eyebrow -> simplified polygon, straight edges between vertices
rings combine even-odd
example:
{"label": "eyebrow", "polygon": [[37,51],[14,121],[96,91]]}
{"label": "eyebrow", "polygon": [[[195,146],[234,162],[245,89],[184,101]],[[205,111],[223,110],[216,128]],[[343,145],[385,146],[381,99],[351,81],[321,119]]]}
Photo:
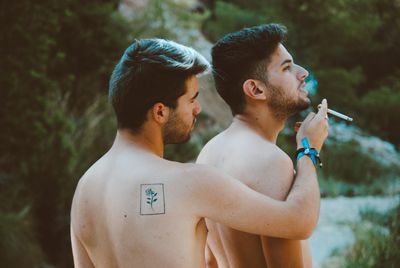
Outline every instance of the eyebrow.
{"label": "eyebrow", "polygon": [[196,99],[198,97],[199,93],[199,91],[195,92],[197,93],[190,99]]}
{"label": "eyebrow", "polygon": [[287,63],[292,63],[292,60],[291,59],[288,59],[284,60],[281,64],[281,66]]}

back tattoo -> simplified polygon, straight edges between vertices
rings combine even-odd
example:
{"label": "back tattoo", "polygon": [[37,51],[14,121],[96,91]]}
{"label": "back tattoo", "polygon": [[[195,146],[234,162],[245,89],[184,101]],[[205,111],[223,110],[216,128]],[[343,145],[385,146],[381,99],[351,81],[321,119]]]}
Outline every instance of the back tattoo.
{"label": "back tattoo", "polygon": [[141,191],[140,198],[140,215],[152,215],[165,214],[165,205],[164,188],[164,184],[160,183],[153,184],[140,184]]}

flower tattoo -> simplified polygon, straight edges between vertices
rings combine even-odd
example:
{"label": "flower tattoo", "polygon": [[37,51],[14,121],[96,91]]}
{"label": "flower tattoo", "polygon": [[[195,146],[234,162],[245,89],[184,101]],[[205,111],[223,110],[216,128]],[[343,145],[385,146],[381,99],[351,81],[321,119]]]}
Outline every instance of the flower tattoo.
{"label": "flower tattoo", "polygon": [[146,203],[150,205],[152,209],[153,211],[154,209],[153,210],[153,205],[158,199],[155,197],[157,196],[157,192],[154,192],[151,188],[147,188],[145,191],[147,198],[147,199]]}

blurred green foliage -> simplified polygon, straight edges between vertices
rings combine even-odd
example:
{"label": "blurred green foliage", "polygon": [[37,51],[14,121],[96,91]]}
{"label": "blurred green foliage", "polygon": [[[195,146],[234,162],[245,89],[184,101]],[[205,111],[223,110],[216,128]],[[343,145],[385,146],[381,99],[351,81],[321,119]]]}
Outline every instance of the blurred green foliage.
{"label": "blurred green foliage", "polygon": [[[0,241],[0,248],[2,251],[1,260],[2,264],[9,268],[32,267],[41,267],[43,264],[43,251],[37,246],[38,242],[33,235],[31,223],[33,219],[29,219],[29,208],[25,208],[16,213],[6,213],[0,210],[0,237],[2,238]],[[25,256],[21,256],[22,251]]]}
{"label": "blurred green foliage", "polygon": [[374,211],[368,210],[361,213],[361,217],[362,221],[351,225],[355,236],[355,243],[339,254],[345,256],[341,260],[339,267],[350,268],[371,268],[375,267],[384,268],[396,268],[400,262],[400,205],[398,205],[386,213],[379,213]]}
{"label": "blurred green foliage", "polygon": [[[263,23],[263,16],[256,14],[253,12],[241,9],[239,6],[225,2],[221,1],[217,1],[215,9],[215,13],[218,19],[209,20],[205,22],[204,26],[205,32],[208,37],[214,41],[226,33],[240,29],[249,25],[255,25]],[[223,21],[223,24],[220,22]]]}
{"label": "blurred green foliage", "polygon": [[386,166],[379,162],[371,155],[367,154],[362,151],[358,142],[353,140],[348,142],[337,142],[324,146],[323,153],[323,158],[328,159],[323,161],[324,166],[323,167],[322,172],[326,177],[333,174],[336,176],[336,180],[341,180],[350,183],[370,183],[376,180],[382,179],[382,176],[387,176],[393,171],[396,175],[396,170],[398,173],[398,167]]}
{"label": "blurred green foliage", "polygon": [[[2,1],[0,14],[1,39],[0,44],[1,66],[0,79],[2,104],[0,108],[0,124],[2,128],[0,135],[0,194],[1,198],[0,213],[0,232],[2,239],[0,246],[0,263],[4,267],[72,267],[72,257],[69,239],[69,212],[72,195],[77,181],[83,170],[82,162],[87,169],[88,162],[93,161],[93,155],[84,155],[79,146],[87,128],[83,123],[93,119],[83,118],[95,100],[106,93],[109,75],[116,60],[128,43],[128,30],[122,18],[115,13],[116,2],[92,1],[83,3],[79,1],[30,1]],[[106,149],[107,143],[92,144],[91,153],[98,148]],[[96,136],[100,137],[103,133],[98,132]]]}
{"label": "blurred green foliage", "polygon": [[363,113],[363,117],[361,118],[363,125],[369,125],[370,130],[375,133],[380,133],[381,137],[396,142],[400,135],[400,79],[400,70],[397,74],[389,77],[375,90],[369,92],[362,97],[360,104],[360,112]]}

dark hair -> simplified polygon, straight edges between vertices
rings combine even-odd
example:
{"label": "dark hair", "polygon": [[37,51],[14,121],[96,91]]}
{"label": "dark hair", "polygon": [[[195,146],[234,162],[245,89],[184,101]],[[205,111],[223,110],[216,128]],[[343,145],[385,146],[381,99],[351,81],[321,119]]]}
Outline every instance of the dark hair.
{"label": "dark hair", "polygon": [[272,54],[283,40],[287,32],[286,27],[279,24],[266,24],[262,25],[243,29],[237,32],[231,33],[226,35],[215,44],[212,49],[212,56],[213,74],[217,90],[221,96],[230,107],[233,115],[243,112],[244,106],[244,95],[242,87],[245,80],[252,78],[267,82],[266,69]]}
{"label": "dark hair", "polygon": [[209,68],[209,64],[205,58],[193,49],[168,40],[158,39],[140,39],[133,42],[125,51],[119,62],[116,66],[112,74],[109,85],[109,98],[115,111],[119,128],[127,128],[134,132],[139,131],[146,120],[147,111],[156,103],[160,102],[172,108],[176,108],[177,99],[186,92],[185,83],[190,76],[199,74],[205,71]]}

